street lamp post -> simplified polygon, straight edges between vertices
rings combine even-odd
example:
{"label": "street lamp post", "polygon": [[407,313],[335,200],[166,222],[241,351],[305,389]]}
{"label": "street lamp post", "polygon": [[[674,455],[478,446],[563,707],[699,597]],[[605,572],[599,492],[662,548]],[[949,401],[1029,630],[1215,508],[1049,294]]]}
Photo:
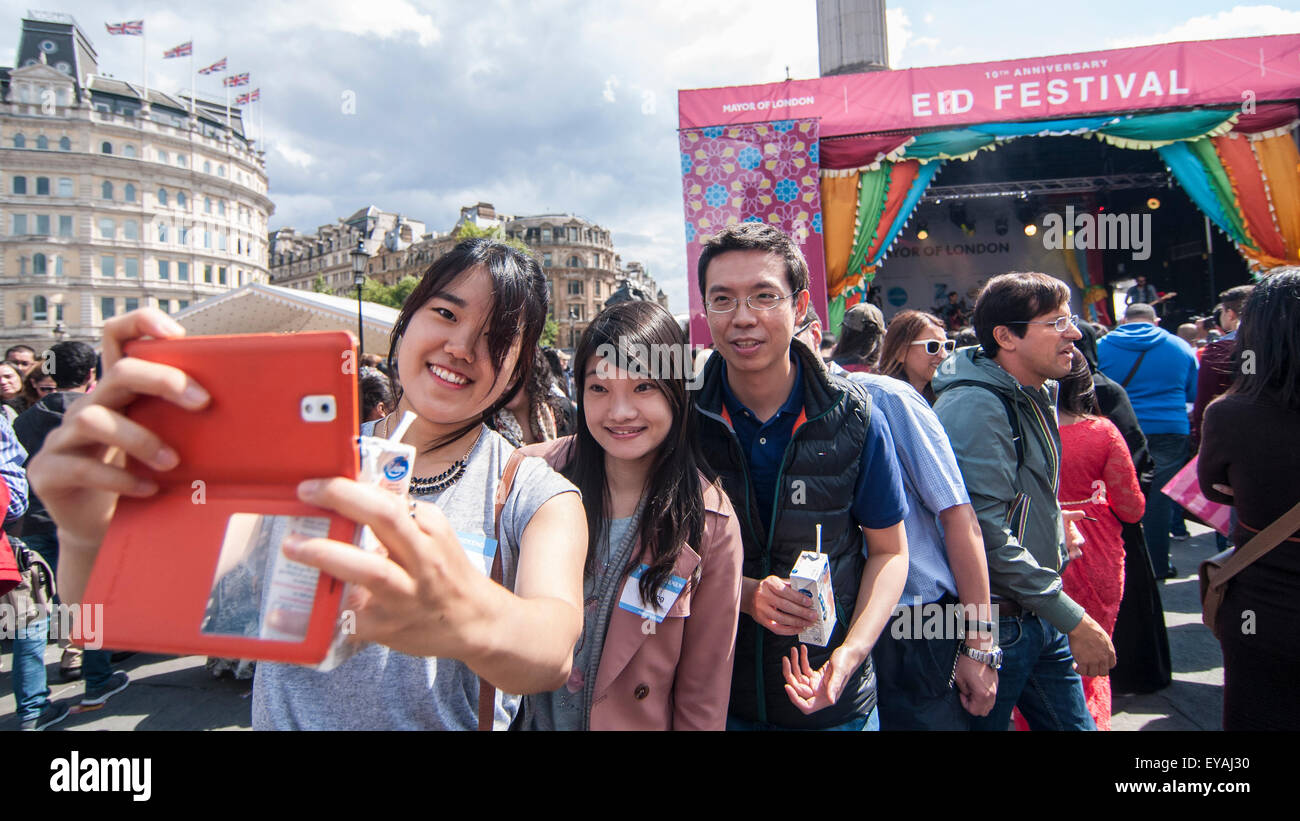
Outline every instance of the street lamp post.
{"label": "street lamp post", "polygon": [[350,253],[354,278],[354,283],[357,290],[358,330],[358,354],[359,358],[364,355],[364,337],[362,313],[362,290],[365,279],[365,268],[368,256],[364,246],[364,240],[358,240],[357,247]]}
{"label": "street lamp post", "polygon": [[577,309],[573,307],[569,307],[570,335],[570,348],[576,351],[575,328],[575,324],[577,316]]}

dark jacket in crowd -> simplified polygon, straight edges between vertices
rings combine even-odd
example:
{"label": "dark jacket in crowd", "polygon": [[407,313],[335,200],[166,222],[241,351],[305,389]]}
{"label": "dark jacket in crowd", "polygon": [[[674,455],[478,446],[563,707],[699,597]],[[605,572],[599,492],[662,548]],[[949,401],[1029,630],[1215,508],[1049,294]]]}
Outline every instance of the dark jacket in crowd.
{"label": "dark jacket in crowd", "polygon": [[[59,391],[45,396],[37,403],[17,417],[13,425],[15,433],[28,454],[28,465],[39,451],[49,433],[59,426],[68,407],[84,394],[75,392]],[[39,497],[34,492],[29,494],[29,507],[24,519],[22,535],[51,534],[57,530]]]}

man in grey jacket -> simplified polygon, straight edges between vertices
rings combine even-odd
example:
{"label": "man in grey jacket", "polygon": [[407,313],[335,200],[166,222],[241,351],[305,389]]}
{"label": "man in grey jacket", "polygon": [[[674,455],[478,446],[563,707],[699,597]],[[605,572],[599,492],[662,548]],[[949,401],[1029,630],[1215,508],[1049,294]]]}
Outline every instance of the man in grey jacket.
{"label": "man in grey jacket", "polygon": [[[1066,527],[1058,501],[1060,442],[1055,413],[1055,381],[1069,373],[1074,340],[1082,338],[1070,313],[1068,285],[1043,273],[1014,273],[994,277],[983,290],[975,306],[974,325],[981,345],[957,350],[938,370],[932,384],[939,396],[934,409],[946,429],[978,519],[986,551],[992,597],[999,614],[999,639],[1004,649],[996,705],[987,716],[973,720],[972,729],[1002,730],[1008,727],[1013,707],[1018,707],[1033,729],[1096,729],[1083,697],[1080,675],[1104,675],[1115,663],[1113,645],[1103,628],[1062,590],[1061,572],[1068,559]],[[1069,524],[1071,549],[1081,541]]]}

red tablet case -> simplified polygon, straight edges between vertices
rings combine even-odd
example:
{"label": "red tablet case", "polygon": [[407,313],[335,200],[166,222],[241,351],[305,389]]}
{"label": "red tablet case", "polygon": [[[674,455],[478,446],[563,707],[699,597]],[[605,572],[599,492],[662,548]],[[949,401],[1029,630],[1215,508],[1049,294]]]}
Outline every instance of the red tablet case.
{"label": "red tablet case", "polygon": [[[235,512],[329,518],[329,538],[352,543],[357,527],[353,521],[298,501],[296,486],[307,478],[358,475],[356,357],[351,337],[344,331],[136,340],[125,347],[127,355],[176,366],[189,374],[212,395],[210,406],[196,413],[155,397],[141,397],[131,404],[125,414],[159,435],[181,457],[178,468],[160,473],[132,459],[128,469],[159,482],[160,492],[148,499],[121,498],[97,558],[83,599],[85,603],[103,605],[101,632],[105,648],[316,664],[324,658],[333,635],[343,583],[321,572],[305,640],[298,642],[209,634],[200,632],[229,518]],[[333,395],[338,406],[330,422],[305,422],[300,415],[301,399],[313,395]]]}

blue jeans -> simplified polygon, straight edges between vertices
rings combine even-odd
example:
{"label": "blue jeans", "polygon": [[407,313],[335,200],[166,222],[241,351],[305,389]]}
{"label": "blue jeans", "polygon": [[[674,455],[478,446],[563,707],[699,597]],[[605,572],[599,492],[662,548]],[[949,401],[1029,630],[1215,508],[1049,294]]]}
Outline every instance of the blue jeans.
{"label": "blue jeans", "polygon": [[[111,661],[111,651],[106,649],[94,650],[85,649],[82,654],[82,675],[87,689],[103,687],[112,676]],[[58,562],[58,541],[55,533],[33,534],[22,538],[28,547],[41,555],[57,576]],[[64,630],[72,628],[70,623],[59,626]]]}
{"label": "blue jeans", "polygon": [[20,722],[37,717],[49,701],[50,690],[47,683],[44,655],[47,642],[48,618],[42,617],[25,625],[25,630],[17,629],[13,643],[13,663],[12,680],[17,717]]}
{"label": "blue jeans", "polygon": [[999,618],[999,637],[1003,654],[1003,663],[999,675],[996,704],[988,716],[972,718],[971,729],[979,731],[1002,731],[1008,728],[1013,708],[1018,707],[1032,730],[1096,730],[1095,723],[1087,709],[1080,676],[1073,668],[1073,660],[1066,636],[1039,616],[1028,614]]}
{"label": "blue jeans", "polygon": [[[834,727],[824,728],[824,731],[879,731],[880,727],[879,722],[878,708],[874,706],[870,713]],[[762,722],[753,722],[729,716],[726,723],[726,731],[785,731],[793,729]]]}
{"label": "blue jeans", "polygon": [[1160,491],[1186,463],[1188,459],[1189,436],[1184,434],[1151,434],[1147,436],[1149,451],[1155,464],[1150,492],[1147,497],[1142,524],[1154,572],[1157,578],[1168,575],[1170,566],[1169,539],[1173,502]]}

